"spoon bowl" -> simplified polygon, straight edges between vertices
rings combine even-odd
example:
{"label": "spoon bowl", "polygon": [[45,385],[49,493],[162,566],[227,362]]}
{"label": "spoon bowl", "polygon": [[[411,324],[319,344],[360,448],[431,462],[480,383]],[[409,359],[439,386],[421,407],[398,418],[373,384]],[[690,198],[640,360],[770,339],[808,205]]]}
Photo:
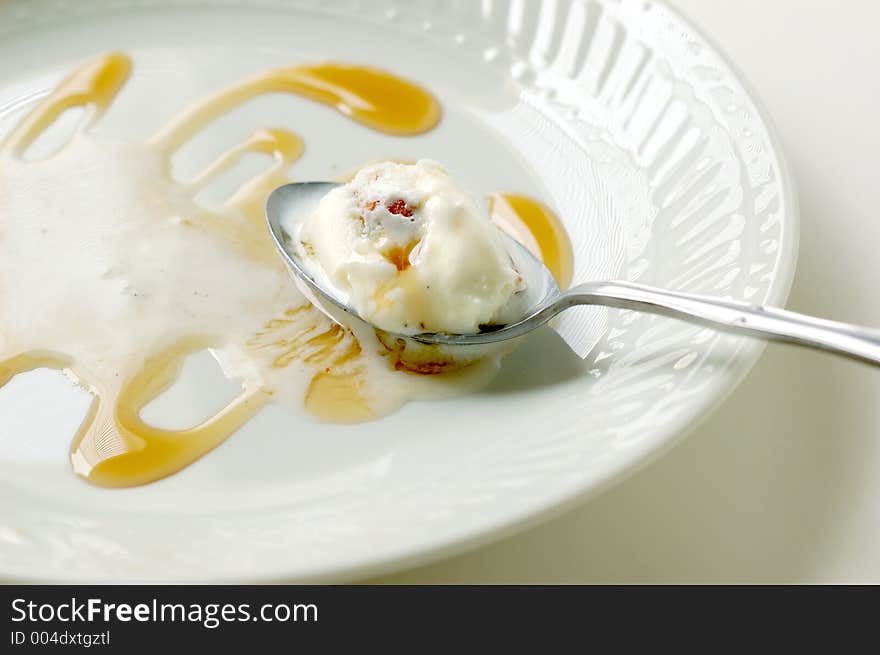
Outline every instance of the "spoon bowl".
{"label": "spoon bowl", "polygon": [[[331,284],[329,280],[315,276],[303,262],[296,248],[292,247],[290,229],[308,218],[316,209],[322,197],[341,184],[330,182],[306,182],[288,184],[277,188],[269,195],[266,205],[267,223],[271,237],[278,251],[306,295],[317,300],[315,304],[333,319],[338,320],[322,303],[327,303],[348,315],[368,323],[350,304],[345,293]],[[481,332],[465,334],[427,332],[413,335],[384,332],[392,336],[411,339],[424,344],[474,346],[496,343],[520,336],[549,320],[555,313],[546,312],[562,294],[550,270],[517,240],[502,232],[503,242],[515,268],[526,282],[525,287],[513,300],[522,316],[521,320],[501,326],[488,326]],[[527,320],[544,316],[535,326]]]}
{"label": "spoon bowl", "polygon": [[[740,301],[676,292],[625,281],[601,281],[584,283],[562,292],[547,267],[521,244],[503,232],[507,250],[514,265],[524,280],[524,289],[511,300],[517,303],[519,318],[501,326],[488,326],[479,332],[463,334],[429,332],[413,335],[394,335],[430,345],[455,346],[476,346],[487,345],[519,337],[543,325],[562,311],[577,305],[599,305],[659,314],[729,332],[816,348],[880,366],[880,331],[809,316],[781,309],[750,304]],[[324,303],[368,324],[350,304],[345,294],[325,279],[317,279],[303,264],[295,248],[290,246],[291,236],[285,228],[305,220],[314,212],[323,196],[340,184],[329,182],[304,182],[284,185],[274,190],[267,199],[266,216],[270,234],[279,252],[305,294],[334,320],[338,320]]]}

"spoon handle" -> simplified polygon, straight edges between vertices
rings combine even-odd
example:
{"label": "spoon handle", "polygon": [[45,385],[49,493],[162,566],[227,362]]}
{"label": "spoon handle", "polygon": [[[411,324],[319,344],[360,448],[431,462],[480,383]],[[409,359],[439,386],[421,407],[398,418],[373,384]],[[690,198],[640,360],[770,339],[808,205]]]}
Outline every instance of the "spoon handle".
{"label": "spoon handle", "polygon": [[810,316],[776,308],[754,305],[744,302],[670,291],[633,283],[614,281],[582,284],[569,290],[559,299],[565,307],[582,304],[608,306],[663,315],[707,326],[717,330],[817,348],[875,365],[880,365],[880,331]]}

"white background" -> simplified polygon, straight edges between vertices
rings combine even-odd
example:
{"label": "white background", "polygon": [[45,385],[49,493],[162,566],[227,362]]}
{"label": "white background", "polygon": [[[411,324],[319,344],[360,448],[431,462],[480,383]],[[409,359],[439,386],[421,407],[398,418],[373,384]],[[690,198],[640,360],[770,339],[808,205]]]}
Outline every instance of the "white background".
{"label": "white background", "polygon": [[[531,531],[462,556],[379,580],[392,583],[561,582],[880,582],[880,370],[796,348],[770,345],[753,371],[728,401],[684,442],[667,455],[586,506]],[[799,189],[802,228],[798,268],[788,308],[880,327],[880,48],[880,3],[873,0],[675,0],[674,4],[726,52],[763,101],[776,125]]]}

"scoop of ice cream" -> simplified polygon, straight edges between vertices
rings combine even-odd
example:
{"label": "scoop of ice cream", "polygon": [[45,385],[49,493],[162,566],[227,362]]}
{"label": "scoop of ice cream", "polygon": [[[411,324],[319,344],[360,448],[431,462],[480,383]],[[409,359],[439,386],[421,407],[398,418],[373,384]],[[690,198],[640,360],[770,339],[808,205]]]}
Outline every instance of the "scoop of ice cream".
{"label": "scoop of ice cream", "polygon": [[361,169],[350,183],[333,189],[321,201],[314,214],[304,221],[295,239],[301,259],[309,272],[332,283],[365,320],[384,330],[402,335],[429,332],[467,333],[479,331],[481,325],[506,322],[505,312],[512,297],[523,284],[504,246],[503,237],[473,197],[456,185],[445,169],[435,162],[422,160],[412,165],[384,161]]}

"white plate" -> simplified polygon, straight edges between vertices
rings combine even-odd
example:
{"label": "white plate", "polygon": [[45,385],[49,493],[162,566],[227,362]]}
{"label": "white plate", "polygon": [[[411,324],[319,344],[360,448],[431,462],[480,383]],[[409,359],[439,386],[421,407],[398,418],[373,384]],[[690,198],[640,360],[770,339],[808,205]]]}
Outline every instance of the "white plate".
{"label": "white plate", "polygon": [[[377,65],[426,84],[444,104],[444,121],[434,133],[407,139],[380,136],[304,100],[275,97],[261,100],[219,123],[204,151],[254,122],[292,127],[305,136],[310,150],[293,171],[297,179],[324,178],[366,161],[387,156],[438,158],[477,191],[512,190],[534,194],[555,207],[573,233],[579,277],[621,277],[689,291],[782,304],[792,279],[798,222],[792,188],[770,127],[730,67],[705,38],[668,8],[652,2],[559,0],[426,2],[333,0],[194,0],[105,0],[98,2],[5,2],[0,9],[0,134],[79,62],[101,50],[118,49],[132,54],[136,70],[121,96],[97,129],[103,136],[142,140],[186,104],[230,82],[270,67],[322,58]],[[669,445],[729,392],[756,360],[760,345],[665,319],[618,312],[586,311],[585,340],[596,345],[581,363],[552,331],[537,335],[509,360],[489,390],[462,399],[410,405],[379,422],[350,426],[321,425],[276,408],[264,412],[222,446],[180,474],[146,487],[122,490],[95,489],[73,476],[67,464],[67,442],[88,400],[61,378],[42,371],[18,377],[0,392],[0,572],[6,579],[98,581],[163,580],[345,580],[421,563],[500,537],[580,502]],[[191,382],[153,418],[166,419],[205,402],[204,366],[193,363]]]}

